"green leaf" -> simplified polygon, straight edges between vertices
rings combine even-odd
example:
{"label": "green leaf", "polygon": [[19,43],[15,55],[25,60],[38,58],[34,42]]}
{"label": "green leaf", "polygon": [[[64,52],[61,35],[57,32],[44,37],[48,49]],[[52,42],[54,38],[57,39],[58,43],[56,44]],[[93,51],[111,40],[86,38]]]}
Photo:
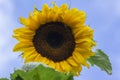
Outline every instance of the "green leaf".
{"label": "green leaf", "polygon": [[110,61],[108,57],[102,50],[98,49],[96,51],[96,55],[89,58],[88,60],[92,66],[96,65],[97,66],[103,70],[104,71],[106,71],[110,76],[112,73],[112,67]]}
{"label": "green leaf", "polygon": [[6,78],[0,78],[0,80],[9,80]]}
{"label": "green leaf", "polygon": [[26,71],[21,69],[22,70],[15,70],[13,74],[11,74],[11,80],[73,80],[73,76],[72,73],[67,74],[60,72],[56,71],[53,69],[49,67],[44,66],[41,64],[39,65],[33,69],[29,70]]}

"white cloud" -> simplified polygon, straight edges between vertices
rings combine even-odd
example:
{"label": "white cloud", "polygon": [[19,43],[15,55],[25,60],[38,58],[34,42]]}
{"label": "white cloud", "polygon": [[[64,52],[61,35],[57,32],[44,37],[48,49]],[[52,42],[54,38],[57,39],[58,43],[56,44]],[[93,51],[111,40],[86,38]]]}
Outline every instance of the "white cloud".
{"label": "white cloud", "polygon": [[12,0],[0,0],[0,12],[1,12],[6,15],[8,14],[12,14],[12,13],[14,9],[12,2]]}
{"label": "white cloud", "polygon": [[116,14],[116,15],[120,17],[120,0],[116,0],[112,1],[116,4],[114,4],[114,10]]}
{"label": "white cloud", "polygon": [[13,24],[11,23],[14,23],[12,19],[13,14],[12,16],[13,11],[14,7],[13,9],[13,5],[11,1],[12,0],[0,0],[0,48],[3,44],[4,45],[8,38],[8,36],[10,36],[9,32],[10,33],[9,29]]}
{"label": "white cloud", "polygon": [[21,61],[22,62],[18,56],[20,54],[13,54],[12,50],[13,46],[13,45],[15,42],[16,41],[12,40],[12,31],[16,23],[17,22],[13,20],[13,16],[14,6],[12,0],[0,0],[0,77],[9,77],[9,75],[14,69],[16,67],[20,65],[20,62],[19,64],[17,63]]}
{"label": "white cloud", "polygon": [[106,13],[106,15],[108,15],[112,14],[113,15],[109,17],[118,17],[119,16],[120,18],[120,0],[98,0],[94,1],[91,5],[95,5],[92,7],[96,6],[97,10],[102,11],[101,13]]}

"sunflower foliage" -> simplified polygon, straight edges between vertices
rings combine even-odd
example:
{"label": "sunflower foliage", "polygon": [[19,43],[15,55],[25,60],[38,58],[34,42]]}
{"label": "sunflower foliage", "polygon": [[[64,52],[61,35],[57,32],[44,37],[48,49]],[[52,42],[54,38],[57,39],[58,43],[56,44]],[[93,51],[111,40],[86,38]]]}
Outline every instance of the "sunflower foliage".
{"label": "sunflower foliage", "polygon": [[67,74],[60,72],[56,71],[53,69],[49,67],[43,66],[42,64],[38,65],[38,66],[34,68],[29,67],[27,67],[32,65],[29,65],[25,66],[28,68],[31,68],[26,70],[25,67],[24,65],[24,68],[16,70],[15,70],[13,74],[11,74],[11,80],[73,80],[73,75],[71,73]]}
{"label": "sunflower foliage", "polygon": [[106,71],[110,76],[112,73],[112,67],[110,61],[108,57],[101,49],[97,49],[95,53],[96,53],[96,55],[89,58],[88,60],[92,66],[96,65],[97,66],[103,70],[104,71]]}
{"label": "sunflower foliage", "polygon": [[9,80],[6,78],[0,78],[0,80]]}

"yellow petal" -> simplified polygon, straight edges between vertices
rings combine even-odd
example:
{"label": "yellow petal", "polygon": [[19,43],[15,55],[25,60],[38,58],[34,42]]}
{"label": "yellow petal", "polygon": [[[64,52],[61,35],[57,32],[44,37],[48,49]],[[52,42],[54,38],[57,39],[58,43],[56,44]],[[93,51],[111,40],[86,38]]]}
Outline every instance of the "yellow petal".
{"label": "yellow petal", "polygon": [[15,34],[12,36],[20,41],[25,40],[32,41],[33,37],[33,35],[27,35],[19,34]]}
{"label": "yellow petal", "polygon": [[39,14],[39,10],[35,7],[37,6],[34,6],[34,12],[33,10],[34,15],[38,15]]}
{"label": "yellow petal", "polygon": [[88,63],[87,63],[83,57],[82,57],[80,53],[76,52],[75,53],[74,51],[73,56],[74,59],[77,63],[82,64],[85,66],[89,67]]}
{"label": "yellow petal", "polygon": [[46,23],[48,18],[47,18],[46,14],[43,13],[45,12],[42,12],[38,14],[39,26]]}
{"label": "yellow petal", "polygon": [[25,63],[30,62],[34,62],[35,59],[38,54],[33,53],[33,54],[28,57],[25,59]]}
{"label": "yellow petal", "polygon": [[72,28],[73,27],[77,24],[81,23],[82,25],[85,21],[86,17],[85,18],[85,13],[83,11],[79,11],[79,10],[75,8],[73,9],[69,10],[71,11],[66,11],[66,15],[65,13],[63,21],[65,23]]}
{"label": "yellow petal", "polygon": [[31,28],[29,29],[35,30],[39,27],[39,23],[38,25],[37,20],[36,21],[34,17],[36,17],[31,14],[33,13],[30,14],[28,19],[22,18],[24,17],[20,17],[20,22],[25,25],[25,26]]}
{"label": "yellow petal", "polygon": [[44,4],[42,8],[42,13],[46,15],[47,15],[48,11],[49,13],[49,8],[47,4]]}
{"label": "yellow petal", "polygon": [[81,25],[84,24],[86,18],[78,17],[74,17],[74,19],[70,20],[69,24],[72,26],[76,26],[74,25],[81,23]]}
{"label": "yellow petal", "polygon": [[31,42],[21,42],[17,43],[13,49],[14,52],[20,51],[24,51],[25,49],[33,46],[33,43]]}
{"label": "yellow petal", "polygon": [[85,59],[89,59],[88,58],[95,55],[95,53],[91,51],[88,52],[83,54],[81,54]]}
{"label": "yellow petal", "polygon": [[28,57],[34,53],[37,54],[34,52],[36,52],[34,47],[30,47],[25,50],[24,51],[22,56],[23,58],[27,58]]}
{"label": "yellow petal", "polygon": [[67,11],[68,9],[68,5],[66,4],[64,4],[60,6],[60,10],[63,11]]}
{"label": "yellow petal", "polygon": [[45,57],[41,56],[40,62],[45,63],[49,60]]}
{"label": "yellow petal", "polygon": [[46,61],[44,63],[48,65],[50,62],[50,60],[46,58]]}
{"label": "yellow petal", "polygon": [[40,24],[39,23],[38,19],[36,15],[32,16],[30,15],[27,21],[27,23],[26,27],[28,27],[33,30],[36,31],[39,27]]}
{"label": "yellow petal", "polygon": [[63,22],[67,24],[69,27],[70,25],[69,24],[70,22],[69,21],[72,15],[70,12],[71,11],[66,11],[66,13],[63,18]]}
{"label": "yellow petal", "polygon": [[86,38],[82,39],[76,39],[75,42],[80,44],[81,43],[87,43],[91,44],[93,41],[93,40],[89,38]]}
{"label": "yellow petal", "polygon": [[59,62],[57,62],[56,64],[55,62],[55,67],[58,71],[62,71],[62,69]]}
{"label": "yellow petal", "polygon": [[63,71],[67,72],[67,73],[71,71],[71,67],[66,61],[62,61],[61,63],[60,61],[60,65],[63,70]]}
{"label": "yellow petal", "polygon": [[26,25],[27,23],[27,19],[26,19],[22,17],[19,18],[21,23],[22,24]]}
{"label": "yellow petal", "polygon": [[14,30],[14,34],[18,34],[22,33],[27,34],[34,34],[35,32],[26,27],[22,27]]}
{"label": "yellow petal", "polygon": [[77,43],[76,42],[76,47],[79,47],[87,50],[91,50],[92,49],[92,45],[89,43],[81,43],[83,44],[79,43],[81,44]]}
{"label": "yellow petal", "polygon": [[13,37],[17,39],[17,40],[21,42],[22,41],[32,41],[32,39],[28,39],[19,37],[20,36],[14,36],[13,34]]}
{"label": "yellow petal", "polygon": [[34,61],[37,62],[41,62],[41,58],[40,54],[38,54],[35,59]]}
{"label": "yellow petal", "polygon": [[76,67],[73,67],[72,71],[75,76],[79,76],[82,69],[82,66],[80,65]]}
{"label": "yellow petal", "polygon": [[76,67],[74,66],[78,66],[78,65],[71,56],[70,58],[67,59],[67,61],[70,65]]}
{"label": "yellow petal", "polygon": [[87,35],[92,36],[94,35],[90,33],[93,33],[93,31],[90,27],[86,26],[83,26],[82,28],[75,32],[78,32],[74,34],[75,36],[75,38],[81,37],[86,35],[89,34]]}
{"label": "yellow petal", "polygon": [[39,58],[39,62],[41,62],[47,65],[50,63],[50,60],[47,58],[40,55],[39,54],[40,60]]}
{"label": "yellow petal", "polygon": [[53,68],[55,68],[55,64],[51,59],[48,65]]}

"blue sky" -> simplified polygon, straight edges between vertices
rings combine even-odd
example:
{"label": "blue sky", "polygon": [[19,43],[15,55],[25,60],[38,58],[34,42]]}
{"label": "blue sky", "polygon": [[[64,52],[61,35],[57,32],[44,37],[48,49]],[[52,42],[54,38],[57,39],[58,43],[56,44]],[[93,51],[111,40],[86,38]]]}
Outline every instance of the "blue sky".
{"label": "blue sky", "polygon": [[[94,38],[98,44],[97,47],[105,51],[109,57],[111,61],[113,69],[113,74],[110,76],[106,74],[106,73],[102,71],[97,67],[96,66],[89,68],[91,69],[84,68],[79,77],[75,77],[75,80],[120,80],[120,75],[119,77],[120,71],[120,47],[120,21],[120,0],[71,0],[71,8],[74,7],[79,8],[77,9],[84,10],[87,14],[87,19],[86,24],[91,26],[95,31],[95,38]],[[38,9],[41,9],[42,5],[45,3],[51,4],[49,3],[53,0],[16,0],[0,0],[0,77],[9,77],[9,74],[12,73],[14,69],[18,68],[23,65],[23,61],[22,60],[19,56],[21,54],[12,52],[13,45],[14,46],[17,42],[16,40],[12,38],[13,30],[15,28],[21,27],[22,26],[19,22],[19,17],[22,16],[27,18],[30,11],[31,12],[33,10],[33,6],[36,5]],[[63,4],[61,3],[66,3],[70,4],[70,0],[56,0],[58,5]]]}

